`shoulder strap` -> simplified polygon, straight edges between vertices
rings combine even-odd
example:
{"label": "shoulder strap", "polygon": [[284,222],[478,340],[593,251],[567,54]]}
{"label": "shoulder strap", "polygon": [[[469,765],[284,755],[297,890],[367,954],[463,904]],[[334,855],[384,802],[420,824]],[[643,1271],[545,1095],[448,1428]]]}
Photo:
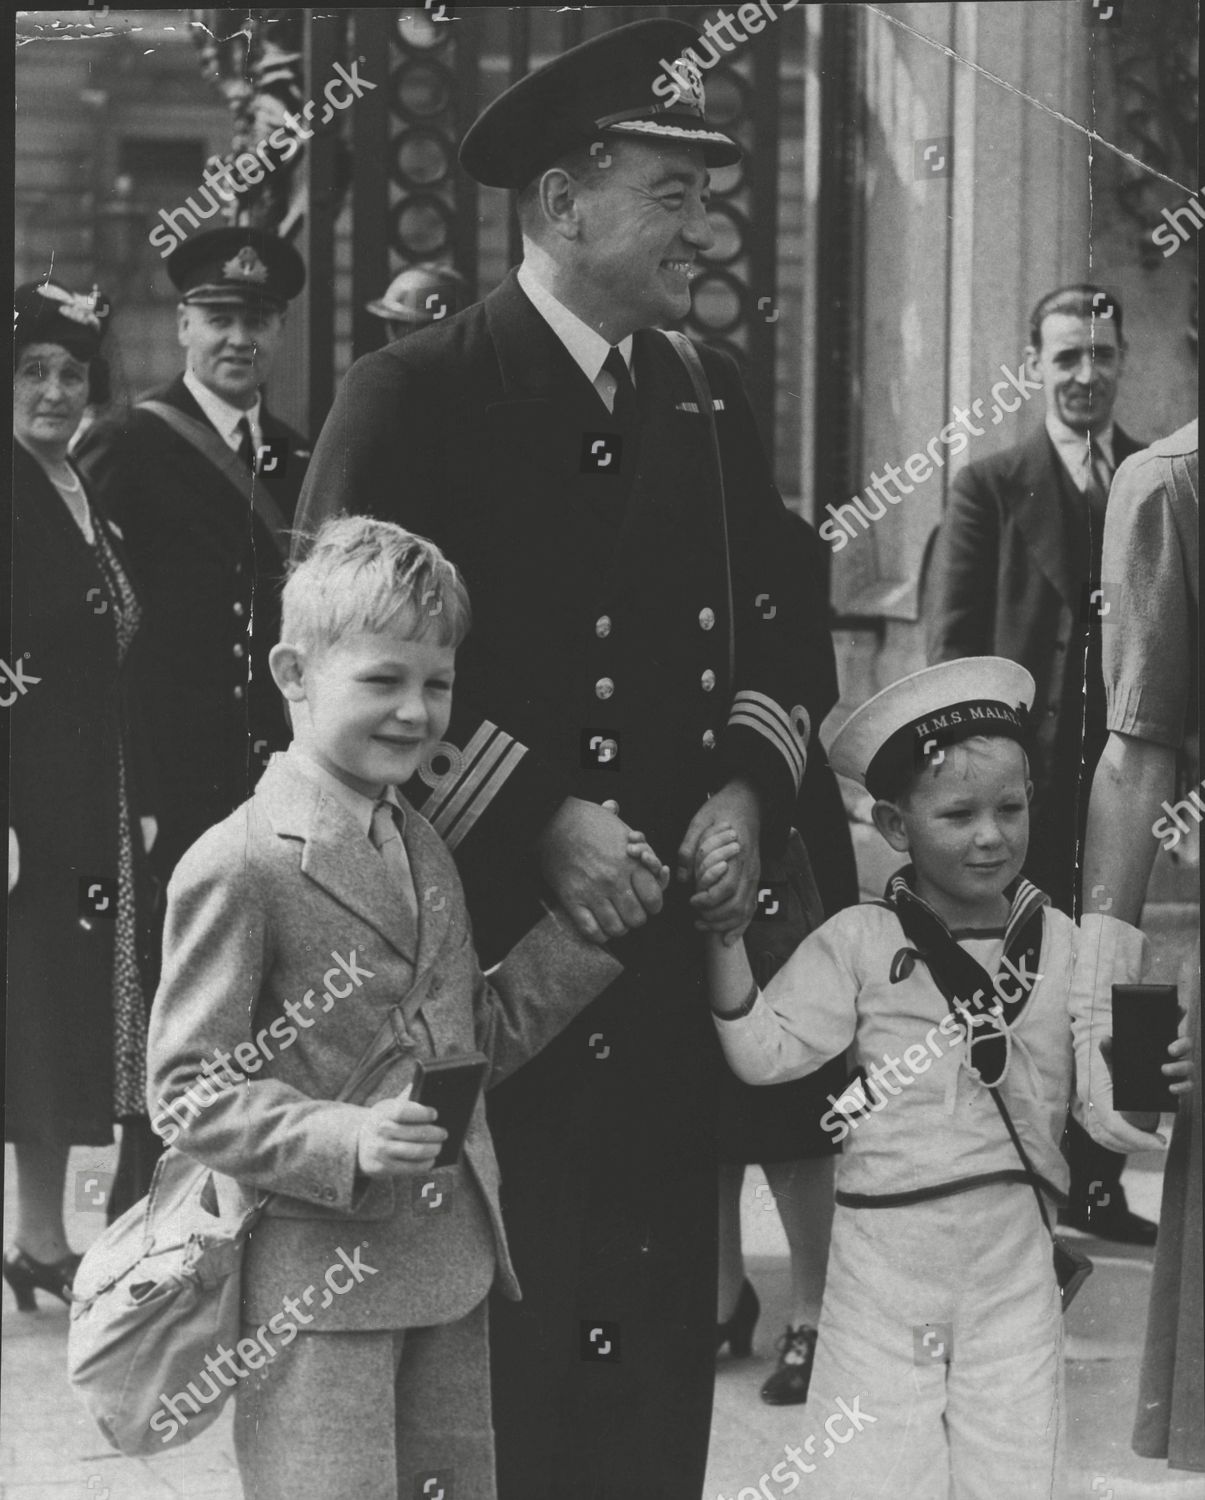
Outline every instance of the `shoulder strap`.
{"label": "shoulder strap", "polygon": [[730,550],[722,465],[715,420],[713,400],[707,376],[694,344],[687,336],[677,331],[662,330],[685,368],[694,390],[699,411],[707,425],[718,497],[725,561],[728,619],[728,677],[729,693],[735,691],[735,624]]}
{"label": "shoulder strap", "polygon": [[262,483],[255,483],[236,455],[212,428],[165,402],[148,399],[137,403],[133,409],[148,412],[161,420],[205,457],[251,505],[267,529],[282,560],[287,558],[289,549],[288,526],[283,513]]}

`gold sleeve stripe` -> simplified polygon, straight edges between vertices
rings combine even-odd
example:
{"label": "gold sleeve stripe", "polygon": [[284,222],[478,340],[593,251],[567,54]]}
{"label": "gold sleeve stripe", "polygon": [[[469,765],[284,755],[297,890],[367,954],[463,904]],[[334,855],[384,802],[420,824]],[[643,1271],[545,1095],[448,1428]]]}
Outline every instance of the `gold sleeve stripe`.
{"label": "gold sleeve stripe", "polygon": [[483,769],[475,791],[464,805],[459,818],[449,812],[433,823],[451,850],[455,850],[499,792],[527,751],[521,743],[512,741],[509,749],[491,772]]}
{"label": "gold sleeve stripe", "polygon": [[743,690],[734,697],[728,720],[730,726],[742,725],[763,735],[784,758],[797,792],[801,783],[806,761],[806,744],[789,715],[776,701],[763,694],[748,690]]}

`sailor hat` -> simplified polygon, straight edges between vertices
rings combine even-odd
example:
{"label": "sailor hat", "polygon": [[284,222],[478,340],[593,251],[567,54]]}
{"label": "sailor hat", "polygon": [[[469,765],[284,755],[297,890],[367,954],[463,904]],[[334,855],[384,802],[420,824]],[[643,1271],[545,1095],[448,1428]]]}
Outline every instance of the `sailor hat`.
{"label": "sailor hat", "polygon": [[976,735],[1003,735],[1025,744],[1036,683],[1027,670],[1009,659],[980,655],[937,664],[904,677],[873,696],[846,720],[828,748],[832,769],[861,783],[876,797],[891,797],[908,778],[928,765],[937,750]]}

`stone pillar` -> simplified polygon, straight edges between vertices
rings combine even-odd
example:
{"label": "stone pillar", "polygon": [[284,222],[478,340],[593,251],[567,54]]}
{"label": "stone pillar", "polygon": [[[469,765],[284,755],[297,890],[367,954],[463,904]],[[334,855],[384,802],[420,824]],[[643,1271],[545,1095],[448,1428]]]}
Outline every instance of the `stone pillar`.
{"label": "stone pillar", "polygon": [[[833,555],[833,601],[837,613],[882,623],[837,632],[844,701],[829,728],[879,686],[923,665],[922,568],[954,474],[962,464],[1017,441],[1042,417],[1035,398],[1008,414],[992,398],[992,387],[1021,362],[1030,308],[1044,292],[1063,282],[1087,278],[1090,266],[1090,144],[1089,36],[1080,7],[1053,0],[961,0],[957,3],[888,4],[863,11],[862,66],[865,105],[860,498],[873,519]],[[960,410],[967,446],[955,456],[949,425]],[[823,523],[826,503],[845,504],[851,496],[816,496],[815,515]]]}

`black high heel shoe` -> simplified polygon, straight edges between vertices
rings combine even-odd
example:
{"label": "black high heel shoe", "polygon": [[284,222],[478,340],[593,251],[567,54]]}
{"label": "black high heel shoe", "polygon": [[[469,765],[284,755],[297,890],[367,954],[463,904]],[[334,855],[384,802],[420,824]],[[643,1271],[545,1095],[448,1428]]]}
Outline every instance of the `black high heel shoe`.
{"label": "black high heel shoe", "polygon": [[18,1246],[13,1245],[4,1252],[2,1274],[14,1295],[19,1312],[37,1311],[35,1288],[56,1296],[69,1305],[72,1299],[71,1288],[82,1257],[70,1252],[57,1262],[43,1263],[30,1256]]}
{"label": "black high heel shoe", "polygon": [[751,1354],[753,1334],[760,1312],[760,1303],[752,1284],[746,1278],[742,1284],[736,1307],[731,1317],[725,1322],[717,1324],[716,1335],[716,1349],[717,1355],[727,1343],[732,1356],[739,1358],[747,1357]]}

